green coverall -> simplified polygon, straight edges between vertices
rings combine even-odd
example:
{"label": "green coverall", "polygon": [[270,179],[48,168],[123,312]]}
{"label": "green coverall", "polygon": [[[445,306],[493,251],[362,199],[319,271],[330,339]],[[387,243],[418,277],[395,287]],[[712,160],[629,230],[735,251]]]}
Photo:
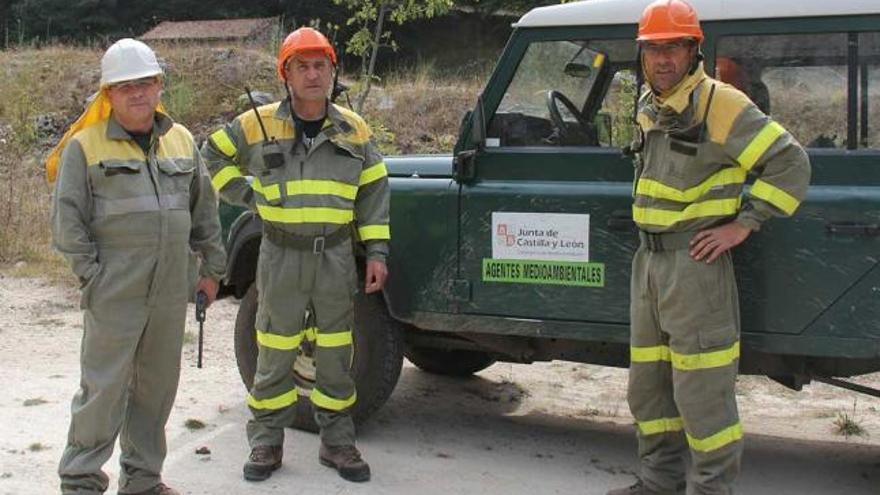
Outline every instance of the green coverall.
{"label": "green coverall", "polygon": [[[756,231],[770,216],[792,216],[806,193],[810,175],[809,161],[803,149],[785,129],[762,113],[745,95],[734,87],[707,77],[701,64],[663,98],[649,92],[641,99],[637,121],[644,140],[636,159],[633,217],[641,231],[642,244],[633,259],[631,287],[631,363],[627,401],[637,422],[642,477],[647,487],[661,493],[673,493],[685,476],[685,453],[689,447],[693,463],[686,489],[689,494],[730,494],[740,463],[743,433],[736,406],[735,385],[740,350],[738,292],[729,251],[710,264],[692,259],[687,245],[697,231],[736,221]],[[747,174],[757,177],[744,203],[742,195]]]}
{"label": "green coverall", "polygon": [[148,155],[113,118],[80,130],[64,149],[53,199],[52,226],[55,247],[64,255],[83,284],[81,306],[84,310],[84,331],[81,353],[81,386],[73,400],[68,442],[58,469],[64,494],[104,493],[109,479],[100,469],[109,458],[118,435],[121,448],[120,493],[142,491],[158,484],[166,449],[164,428],[177,391],[187,301],[194,288],[197,263],[193,252],[202,255],[201,274],[218,280],[223,277],[227,258],[221,244],[216,195],[190,132],[157,112]]}
{"label": "green coverall", "polygon": [[[386,166],[371,139],[371,132],[362,118],[347,109],[328,103],[327,117],[319,134],[312,139],[297,137],[288,99],[257,108],[270,140],[265,139],[254,111],[245,112],[224,128],[212,134],[202,150],[217,189],[225,200],[251,208],[261,217],[264,228],[257,271],[259,307],[256,322],[258,358],[254,383],[247,400],[254,416],[246,428],[251,447],[263,445],[275,446],[283,444],[284,428],[292,424],[297,393],[293,370],[299,344],[313,331],[316,335],[315,349],[316,383],[310,394],[323,443],[329,446],[354,445],[356,433],[349,412],[357,397],[351,375],[353,315],[352,297],[358,287],[351,241],[351,224],[366,244],[368,259],[385,261],[390,237],[388,184]],[[305,328],[304,317],[308,308],[317,328]],[[280,153],[275,164],[263,155],[268,152]]]}

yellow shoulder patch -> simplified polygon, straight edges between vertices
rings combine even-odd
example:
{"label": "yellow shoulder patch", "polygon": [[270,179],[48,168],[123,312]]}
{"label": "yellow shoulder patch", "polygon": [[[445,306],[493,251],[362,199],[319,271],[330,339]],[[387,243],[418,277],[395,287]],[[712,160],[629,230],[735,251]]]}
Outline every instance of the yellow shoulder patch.
{"label": "yellow shoulder patch", "polygon": [[638,124],[642,131],[646,131],[652,127],[653,127],[654,123],[650,116],[643,112],[639,112],[637,115],[636,120]]}
{"label": "yellow shoulder patch", "polygon": [[143,160],[143,154],[138,146],[131,146],[128,140],[116,140],[106,139],[108,121],[106,120],[89,126],[76,133],[72,138],[79,142],[85,158],[87,166],[94,166],[105,160]]}
{"label": "yellow shoulder patch", "polygon": [[[294,129],[290,120],[282,120],[275,118],[275,114],[282,101],[269,104],[256,108],[259,114],[267,133],[270,138],[283,139],[293,139],[294,135]],[[238,119],[248,145],[252,145],[264,140],[263,134],[258,120],[252,109],[239,115]]]}
{"label": "yellow shoulder patch", "polygon": [[365,120],[352,110],[334,104],[334,109],[339,112],[348,124],[352,127],[352,131],[341,135],[340,138],[358,145],[368,142],[372,135],[371,131]]}
{"label": "yellow shoulder patch", "polygon": [[719,143],[725,143],[733,125],[737,118],[744,109],[753,104],[746,95],[733,86],[719,81],[706,78],[700,93],[700,99],[697,110],[700,120],[704,114],[713,82],[715,87],[707,120],[709,135],[712,142]]}
{"label": "yellow shoulder patch", "polygon": [[192,136],[188,129],[179,124],[175,123],[171,129],[160,139],[160,145],[157,153],[162,158],[192,158],[194,145]]}

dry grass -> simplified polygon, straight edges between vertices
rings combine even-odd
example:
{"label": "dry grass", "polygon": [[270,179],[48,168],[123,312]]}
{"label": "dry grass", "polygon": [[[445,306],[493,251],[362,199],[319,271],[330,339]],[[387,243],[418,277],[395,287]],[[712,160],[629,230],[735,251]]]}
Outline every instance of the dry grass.
{"label": "dry grass", "polygon": [[[75,284],[65,263],[52,249],[49,222],[51,190],[44,178],[43,163],[47,154],[63,132],[79,116],[87,97],[98,89],[101,49],[56,46],[47,48],[0,51],[0,177],[0,273],[18,276],[39,276]],[[167,74],[163,101],[172,116],[190,129],[198,140],[245,109],[241,99],[245,86],[279,96],[283,94],[275,74],[274,55],[259,49],[231,45],[223,47],[198,47],[168,45],[155,47]],[[413,71],[391,75],[374,89],[363,113],[372,126],[384,153],[451,153],[463,113],[471,108],[487,74],[449,75],[440,76],[433,68],[426,66]]]}
{"label": "dry grass", "polygon": [[399,73],[386,77],[383,86],[374,88],[364,109],[364,115],[374,128],[387,130],[393,134],[393,140],[383,143],[383,152],[390,154],[435,153],[450,153],[458,137],[458,131],[463,115],[474,107],[477,96],[485,83],[488,74],[440,75],[430,66],[423,66],[410,73]]}
{"label": "dry grass", "polygon": [[856,418],[857,399],[855,399],[853,403],[853,408],[851,413],[847,413],[846,411],[838,411],[836,419],[832,422],[833,427],[832,431],[836,434],[846,437],[855,436],[865,437],[869,435],[862,425],[862,421],[857,419]]}

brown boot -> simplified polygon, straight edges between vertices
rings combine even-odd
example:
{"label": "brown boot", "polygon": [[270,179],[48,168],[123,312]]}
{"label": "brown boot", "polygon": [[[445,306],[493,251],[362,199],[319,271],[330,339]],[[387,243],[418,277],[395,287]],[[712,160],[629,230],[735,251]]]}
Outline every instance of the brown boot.
{"label": "brown boot", "polygon": [[370,469],[368,464],[361,458],[361,454],[354,445],[336,446],[326,446],[322,442],[319,453],[319,460],[321,464],[336,469],[341,477],[349,481],[358,482],[364,482],[370,480]]}
{"label": "brown boot", "polygon": [[278,469],[282,463],[282,446],[277,446],[261,445],[253,448],[246,463],[243,468],[244,479],[250,481],[262,481],[267,479],[271,476],[272,472]]}
{"label": "brown boot", "polygon": [[181,495],[179,491],[175,490],[160,482],[160,483],[149,489],[141,492],[120,494],[121,495]]}
{"label": "brown boot", "polygon": [[675,491],[668,491],[666,492],[656,491],[646,486],[642,480],[638,479],[635,484],[628,487],[616,489],[608,491],[606,495],[676,495],[684,493],[686,486],[684,482],[680,483],[677,487]]}

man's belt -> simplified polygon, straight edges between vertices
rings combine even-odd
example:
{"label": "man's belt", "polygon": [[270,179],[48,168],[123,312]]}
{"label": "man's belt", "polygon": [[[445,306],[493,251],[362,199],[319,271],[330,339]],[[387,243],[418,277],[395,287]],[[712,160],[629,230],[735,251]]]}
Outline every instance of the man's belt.
{"label": "man's belt", "polygon": [[315,254],[320,254],[326,249],[336,246],[351,237],[351,230],[348,225],[343,226],[328,234],[309,236],[303,236],[283,231],[267,222],[263,222],[263,237],[277,246],[299,250],[310,251]]}
{"label": "man's belt", "polygon": [[640,230],[639,233],[639,238],[643,247],[652,252],[669,251],[687,249],[690,247],[690,241],[697,232],[680,232],[658,233],[652,233]]}

